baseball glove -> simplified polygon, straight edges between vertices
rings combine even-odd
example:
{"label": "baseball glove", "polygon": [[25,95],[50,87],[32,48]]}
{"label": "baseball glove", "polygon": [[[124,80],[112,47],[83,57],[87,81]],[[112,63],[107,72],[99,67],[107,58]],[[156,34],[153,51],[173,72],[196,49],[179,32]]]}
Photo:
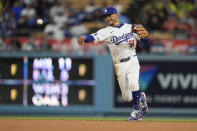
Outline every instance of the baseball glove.
{"label": "baseball glove", "polygon": [[146,29],[141,25],[134,25],[134,29],[131,31],[133,32],[137,34],[139,34],[137,35],[141,38],[147,38],[149,35]]}

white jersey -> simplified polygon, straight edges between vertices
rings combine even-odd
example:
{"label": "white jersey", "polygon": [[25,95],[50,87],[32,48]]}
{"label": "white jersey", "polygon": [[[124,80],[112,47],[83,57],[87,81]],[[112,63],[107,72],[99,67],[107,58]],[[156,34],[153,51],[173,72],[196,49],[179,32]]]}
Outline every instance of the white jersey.
{"label": "white jersey", "polygon": [[[118,62],[120,60],[124,58],[126,58],[133,55],[136,55],[136,50],[135,50],[137,42],[138,39],[139,41],[139,36],[138,38],[137,34],[131,32],[132,28],[132,26],[133,25],[124,23],[124,24],[118,27],[108,26],[102,29],[101,29],[95,33],[91,34],[94,38],[96,43],[102,41],[104,41],[108,46],[111,52],[112,58],[114,62]],[[133,45],[132,47],[130,46]]]}

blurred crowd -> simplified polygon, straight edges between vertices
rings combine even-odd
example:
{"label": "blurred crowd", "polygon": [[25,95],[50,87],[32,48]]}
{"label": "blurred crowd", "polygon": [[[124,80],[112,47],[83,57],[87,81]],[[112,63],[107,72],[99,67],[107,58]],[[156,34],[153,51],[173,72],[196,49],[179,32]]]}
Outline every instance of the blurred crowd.
{"label": "blurred crowd", "polygon": [[[176,52],[197,54],[197,0],[128,0],[130,3],[129,8],[136,7],[140,7],[135,10],[137,12],[130,12],[124,9],[121,0],[110,0],[110,3],[106,0],[102,0],[101,4],[97,4],[95,0],[89,0],[85,6],[80,6],[76,7],[71,0],[0,0],[0,50],[11,50],[9,51],[18,50],[30,51],[41,50],[48,50],[68,52],[92,51],[96,51],[100,53],[104,53],[109,52],[104,44],[100,44],[96,46],[88,45],[88,47],[79,47],[75,37],[93,32],[105,26],[104,20],[101,17],[103,9],[108,6],[114,6],[119,12],[121,22],[132,23],[141,23],[147,28],[150,33],[151,43],[148,45],[142,43],[138,45],[137,50],[138,52],[149,53],[169,53]],[[174,39],[179,40],[182,44],[179,45]],[[136,6],[137,3],[144,3],[140,6]],[[173,48],[175,44],[177,48]],[[170,42],[171,46],[168,46]]]}
{"label": "blurred crowd", "polygon": [[[176,39],[180,40],[180,44],[180,47],[178,47],[181,52],[186,53],[197,53],[197,0],[152,0],[151,2],[147,2],[143,7],[140,17],[141,21],[140,22],[147,27],[150,31],[155,32],[166,32],[171,35],[169,35],[169,39],[171,37],[176,40]],[[165,52],[165,45],[162,41],[162,33],[161,33],[161,37],[154,39],[154,43],[152,47],[151,48],[151,52],[157,51],[160,52]],[[181,44],[185,39],[185,44]],[[176,52],[175,48],[174,52]]]}

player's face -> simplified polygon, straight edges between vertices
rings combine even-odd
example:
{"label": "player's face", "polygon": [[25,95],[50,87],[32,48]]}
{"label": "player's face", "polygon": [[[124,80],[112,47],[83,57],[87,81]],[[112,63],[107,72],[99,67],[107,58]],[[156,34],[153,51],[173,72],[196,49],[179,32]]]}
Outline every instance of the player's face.
{"label": "player's face", "polygon": [[107,15],[105,16],[105,20],[108,24],[109,25],[113,26],[115,24],[118,22],[118,14],[110,14],[112,15]]}

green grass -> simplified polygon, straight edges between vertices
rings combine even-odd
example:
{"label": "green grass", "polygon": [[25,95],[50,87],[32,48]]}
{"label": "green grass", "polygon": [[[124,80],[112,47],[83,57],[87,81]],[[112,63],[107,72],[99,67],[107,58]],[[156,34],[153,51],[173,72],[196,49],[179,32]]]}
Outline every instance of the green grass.
{"label": "green grass", "polygon": [[[18,119],[25,120],[23,119],[28,120],[90,120],[107,121],[125,121],[125,118],[121,117],[57,117],[45,116],[47,117],[41,116],[0,116],[0,119]],[[197,122],[197,118],[143,118],[143,120],[141,121],[148,122]]]}
{"label": "green grass", "polygon": [[34,120],[97,120],[112,121],[121,121],[125,119],[118,117],[114,118],[116,117],[60,117],[42,116],[44,117],[40,116],[42,117],[38,116],[0,116],[0,119],[19,119]]}

